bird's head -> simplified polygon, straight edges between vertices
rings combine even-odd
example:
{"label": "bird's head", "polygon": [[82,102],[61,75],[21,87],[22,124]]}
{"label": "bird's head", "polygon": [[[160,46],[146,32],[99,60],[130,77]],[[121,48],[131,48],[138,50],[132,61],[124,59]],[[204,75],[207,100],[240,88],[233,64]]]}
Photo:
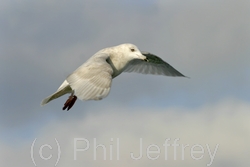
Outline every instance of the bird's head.
{"label": "bird's head", "polygon": [[124,44],[120,45],[123,49],[125,55],[131,60],[135,59],[139,59],[145,61],[147,61],[146,56],[144,56],[141,52],[137,47],[138,46],[136,46],[132,44],[126,43],[128,44]]}

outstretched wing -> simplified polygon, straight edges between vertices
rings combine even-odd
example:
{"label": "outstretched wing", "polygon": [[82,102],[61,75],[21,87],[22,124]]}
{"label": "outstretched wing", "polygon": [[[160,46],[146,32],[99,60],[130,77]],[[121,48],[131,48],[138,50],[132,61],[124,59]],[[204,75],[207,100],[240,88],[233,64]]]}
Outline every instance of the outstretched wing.
{"label": "outstretched wing", "polygon": [[108,54],[102,53],[98,53],[92,57],[85,63],[77,69],[70,75],[66,79],[72,89],[77,97],[82,100],[100,100],[108,95],[110,90],[112,79],[112,75],[113,71],[111,67],[106,61],[106,60],[109,56]]}
{"label": "outstretched wing", "polygon": [[131,61],[130,63],[124,71],[127,72],[134,72],[146,74],[164,75],[167,76],[179,76],[186,77],[178,71],[169,64],[157,56],[153,54],[146,52],[142,52],[143,55],[146,56],[148,61],[136,60]]}

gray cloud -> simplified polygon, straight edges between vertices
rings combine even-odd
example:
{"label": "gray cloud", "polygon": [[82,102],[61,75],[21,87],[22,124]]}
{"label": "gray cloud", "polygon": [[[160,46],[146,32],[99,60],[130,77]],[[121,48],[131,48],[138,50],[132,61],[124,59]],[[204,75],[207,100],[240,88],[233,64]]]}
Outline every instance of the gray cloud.
{"label": "gray cloud", "polygon": [[[85,116],[80,118],[82,121],[72,120],[68,119],[50,123],[42,128],[39,134],[32,139],[27,140],[20,146],[3,146],[1,151],[5,153],[1,157],[5,160],[1,165],[8,166],[33,166],[30,156],[30,147],[36,137],[37,139],[34,146],[34,158],[37,165],[42,166],[50,166],[55,164],[57,156],[57,147],[55,137],[59,143],[61,150],[61,157],[57,166],[80,166],[84,165],[93,166],[99,165],[108,166],[149,166],[156,165],[160,166],[167,165],[184,166],[206,166],[209,164],[216,167],[224,165],[233,166],[245,166],[249,165],[247,154],[250,148],[249,141],[250,136],[246,132],[249,128],[248,124],[249,116],[248,112],[250,108],[249,104],[244,102],[233,99],[228,99],[215,104],[191,110],[176,108],[155,110],[155,108],[147,108],[141,107],[132,109],[131,113],[127,114],[128,108],[122,108],[112,107],[113,112],[108,108],[103,108],[102,111],[89,113]],[[74,138],[83,138],[89,141],[89,149],[84,152],[77,151],[76,161],[74,158]],[[161,152],[156,154],[151,154],[152,157],[160,156],[155,160],[147,159],[146,148],[152,144],[156,145],[160,148]],[[94,141],[95,137],[97,143],[105,146],[107,150],[107,160],[103,160],[104,153],[100,147],[97,150],[97,160],[93,160],[94,152]],[[204,153],[197,153],[192,156],[196,157],[204,156],[199,160],[192,159],[191,149],[195,144],[199,144],[204,149]],[[49,144],[53,147],[53,151],[46,147],[43,149],[43,156],[46,157],[53,155],[51,159],[47,161],[42,160],[39,154],[39,150],[43,144]],[[134,153],[134,156],[138,157],[140,153],[140,138],[142,138],[142,151],[143,157],[136,161],[132,159],[130,153]],[[79,148],[85,148],[87,143],[78,141],[76,147]],[[174,149],[172,145],[178,138],[176,152],[176,160],[174,160]],[[168,152],[165,152],[165,148],[163,145],[169,137],[169,143]],[[119,139],[119,160],[116,159],[117,155],[118,137]],[[213,160],[209,155],[208,146],[211,152],[214,156]],[[112,149],[113,160],[110,160],[110,151]],[[189,145],[185,148],[185,152],[182,152],[182,146]],[[165,159],[166,154],[168,159]],[[182,161],[182,154],[184,157]]]}
{"label": "gray cloud", "polygon": [[[1,104],[0,119],[1,142],[7,145],[14,142],[26,148],[25,142],[38,135],[50,137],[41,131],[47,123],[61,121],[71,129],[75,126],[66,123],[84,121],[86,116],[92,112],[100,114],[100,109],[105,108],[112,111],[123,109],[119,114],[132,114],[135,109],[141,106],[156,108],[151,112],[157,115],[167,108],[184,108],[183,114],[193,109],[212,104],[227,98],[231,97],[248,102],[250,100],[249,51],[248,47],[250,43],[249,2],[245,1],[211,1],[203,2],[191,0],[187,1],[161,1],[127,2],[104,1],[100,2],[92,1],[31,1],[27,0],[22,2],[2,1],[0,8],[0,47],[1,51],[0,60],[0,74],[2,78],[0,82]],[[129,42],[136,44],[140,50],[154,53],[161,57],[191,79],[165,77],[135,74],[123,74],[114,80],[110,95],[102,101],[84,102],[78,101],[71,112],[61,112],[61,107],[67,97],[61,98],[41,108],[39,104],[42,99],[57,89],[66,76],[74,70],[96,52],[102,48],[119,44]],[[191,132],[192,129],[184,128],[179,132]],[[174,121],[179,118],[170,116]],[[131,134],[131,138],[135,138],[135,134]],[[225,160],[229,159],[226,153]],[[26,158],[25,162],[30,163]]]}

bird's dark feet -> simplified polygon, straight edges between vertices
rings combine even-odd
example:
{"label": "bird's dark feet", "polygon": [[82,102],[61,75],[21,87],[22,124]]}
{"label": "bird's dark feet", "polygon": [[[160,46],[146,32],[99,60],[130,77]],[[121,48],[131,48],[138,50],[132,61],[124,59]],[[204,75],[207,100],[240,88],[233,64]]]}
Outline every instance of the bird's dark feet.
{"label": "bird's dark feet", "polygon": [[65,109],[69,110],[74,104],[77,99],[77,96],[73,95],[72,95],[70,96],[69,97],[67,101],[66,101],[63,108],[61,109],[65,110]]}

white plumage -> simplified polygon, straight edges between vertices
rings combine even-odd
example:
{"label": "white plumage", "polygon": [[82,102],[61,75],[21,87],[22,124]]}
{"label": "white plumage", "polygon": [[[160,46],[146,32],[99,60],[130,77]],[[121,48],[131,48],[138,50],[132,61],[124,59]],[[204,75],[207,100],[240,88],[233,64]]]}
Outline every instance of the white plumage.
{"label": "white plumage", "polygon": [[[106,97],[109,93],[112,81],[112,78],[114,78],[124,71],[127,72],[137,72],[145,74],[153,74],[171,76],[184,76],[170,65],[158,57],[154,55],[147,52],[141,52],[135,45],[131,44],[122,44],[120,45],[103,49],[98,52],[91,57],[71,74],[65,80],[55,93],[46,98],[42,101],[41,105],[44,105],[49,102],[65,94],[71,93],[71,97],[76,97],[82,100],[100,100]],[[73,101],[71,105],[68,109],[72,107],[75,101]],[[70,102],[73,99],[69,99]]]}

